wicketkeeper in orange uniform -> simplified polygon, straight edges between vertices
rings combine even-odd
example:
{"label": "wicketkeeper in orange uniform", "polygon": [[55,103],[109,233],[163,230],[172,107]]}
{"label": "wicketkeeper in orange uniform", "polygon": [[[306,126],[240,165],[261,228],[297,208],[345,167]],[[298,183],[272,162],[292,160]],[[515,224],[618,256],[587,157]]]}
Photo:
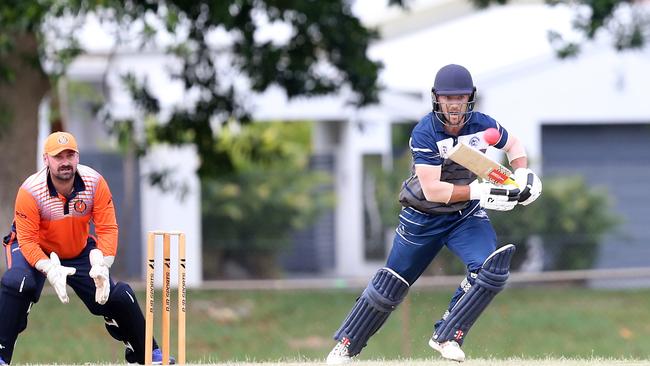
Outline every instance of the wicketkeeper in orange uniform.
{"label": "wicketkeeper in orange uniform", "polygon": [[[144,345],[145,321],[133,291],[128,284],[121,282],[115,283],[110,276],[109,270],[114,260],[118,245],[118,228],[111,193],[106,180],[92,168],[79,164],[79,152],[74,136],[65,132],[54,132],[46,139],[43,154],[44,168],[27,178],[19,189],[16,198],[14,224],[10,233],[4,241],[8,269],[2,277],[0,289],[0,365],[10,363],[18,334],[26,328],[28,315],[33,304],[38,303],[46,278],[63,304],[68,303],[67,284],[73,289],[92,314],[104,317],[106,328],[113,338],[123,342],[126,346],[125,357],[128,363],[144,363]],[[153,359],[159,363],[162,358],[160,349],[155,344]],[[90,232],[91,219],[94,225],[94,236]]]}

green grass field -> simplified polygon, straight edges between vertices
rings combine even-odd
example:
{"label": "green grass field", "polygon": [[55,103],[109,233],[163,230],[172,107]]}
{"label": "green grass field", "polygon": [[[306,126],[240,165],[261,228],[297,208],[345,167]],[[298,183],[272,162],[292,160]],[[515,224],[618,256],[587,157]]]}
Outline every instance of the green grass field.
{"label": "green grass field", "polygon": [[[570,359],[543,359],[535,360],[518,358],[506,359],[508,360],[496,359],[487,359],[469,360],[462,363],[463,366],[588,366],[626,366],[649,365],[650,361],[630,360],[600,359],[596,358],[580,360]],[[431,359],[419,360],[404,359],[390,360],[360,361],[356,361],[351,365],[356,366],[453,366],[462,364],[451,361],[445,361],[429,358]],[[218,365],[247,366],[263,366],[270,365],[297,366],[323,364],[316,362],[286,362],[280,363],[276,362],[274,363],[224,363]]]}
{"label": "green grass field", "polygon": [[[469,361],[464,364],[470,366],[501,365],[631,365],[650,364],[650,290],[620,291],[536,287],[521,289],[508,289],[498,296],[469,334],[464,347]],[[354,302],[358,291],[189,291],[188,296],[187,337],[188,362],[205,364],[212,363],[242,364],[254,362],[305,364],[322,361],[333,345],[331,336]],[[91,316],[72,293],[71,302],[65,306],[53,295],[46,295],[33,307],[28,328],[19,338],[13,364],[36,363],[123,363],[123,347],[106,333],[102,319]],[[434,321],[443,313],[452,290],[439,291],[413,291],[361,354],[358,365],[439,365],[453,364],[442,360],[426,345]],[[137,293],[141,306],[145,294]]]}

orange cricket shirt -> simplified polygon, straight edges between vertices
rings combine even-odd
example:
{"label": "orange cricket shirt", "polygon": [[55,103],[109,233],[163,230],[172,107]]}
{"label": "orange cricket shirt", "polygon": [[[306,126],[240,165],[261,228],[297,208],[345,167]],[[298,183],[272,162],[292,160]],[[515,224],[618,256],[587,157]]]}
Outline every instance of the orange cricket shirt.
{"label": "orange cricket shirt", "polygon": [[67,198],[56,191],[49,177],[48,170],[45,168],[26,179],[18,191],[15,207],[15,218],[17,238],[23,255],[32,266],[40,259],[47,259],[53,250],[62,260],[77,257],[85,247],[90,233],[90,220],[94,222],[97,246],[105,256],[114,256],[117,250],[118,228],[111,193],[107,183],[101,175],[90,167],[79,164],[75,177],[73,193]]}

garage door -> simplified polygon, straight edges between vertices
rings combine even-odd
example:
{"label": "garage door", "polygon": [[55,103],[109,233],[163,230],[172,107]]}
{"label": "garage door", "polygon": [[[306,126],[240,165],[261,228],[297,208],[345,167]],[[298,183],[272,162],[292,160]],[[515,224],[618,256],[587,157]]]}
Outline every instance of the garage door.
{"label": "garage door", "polygon": [[542,130],[543,173],[545,177],[563,175],[581,175],[590,186],[605,186],[612,197],[612,206],[624,221],[619,228],[623,235],[609,235],[601,246],[596,266],[601,268],[650,267],[650,124],[610,124],[606,125],[543,125]]}

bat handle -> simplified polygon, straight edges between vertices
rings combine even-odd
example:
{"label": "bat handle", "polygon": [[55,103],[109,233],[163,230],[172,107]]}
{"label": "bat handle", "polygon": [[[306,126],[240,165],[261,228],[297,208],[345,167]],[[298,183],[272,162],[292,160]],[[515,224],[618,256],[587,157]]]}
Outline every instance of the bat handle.
{"label": "bat handle", "polygon": [[507,178],[503,183],[505,185],[514,185],[518,187],[518,186],[515,180],[511,177]]}

